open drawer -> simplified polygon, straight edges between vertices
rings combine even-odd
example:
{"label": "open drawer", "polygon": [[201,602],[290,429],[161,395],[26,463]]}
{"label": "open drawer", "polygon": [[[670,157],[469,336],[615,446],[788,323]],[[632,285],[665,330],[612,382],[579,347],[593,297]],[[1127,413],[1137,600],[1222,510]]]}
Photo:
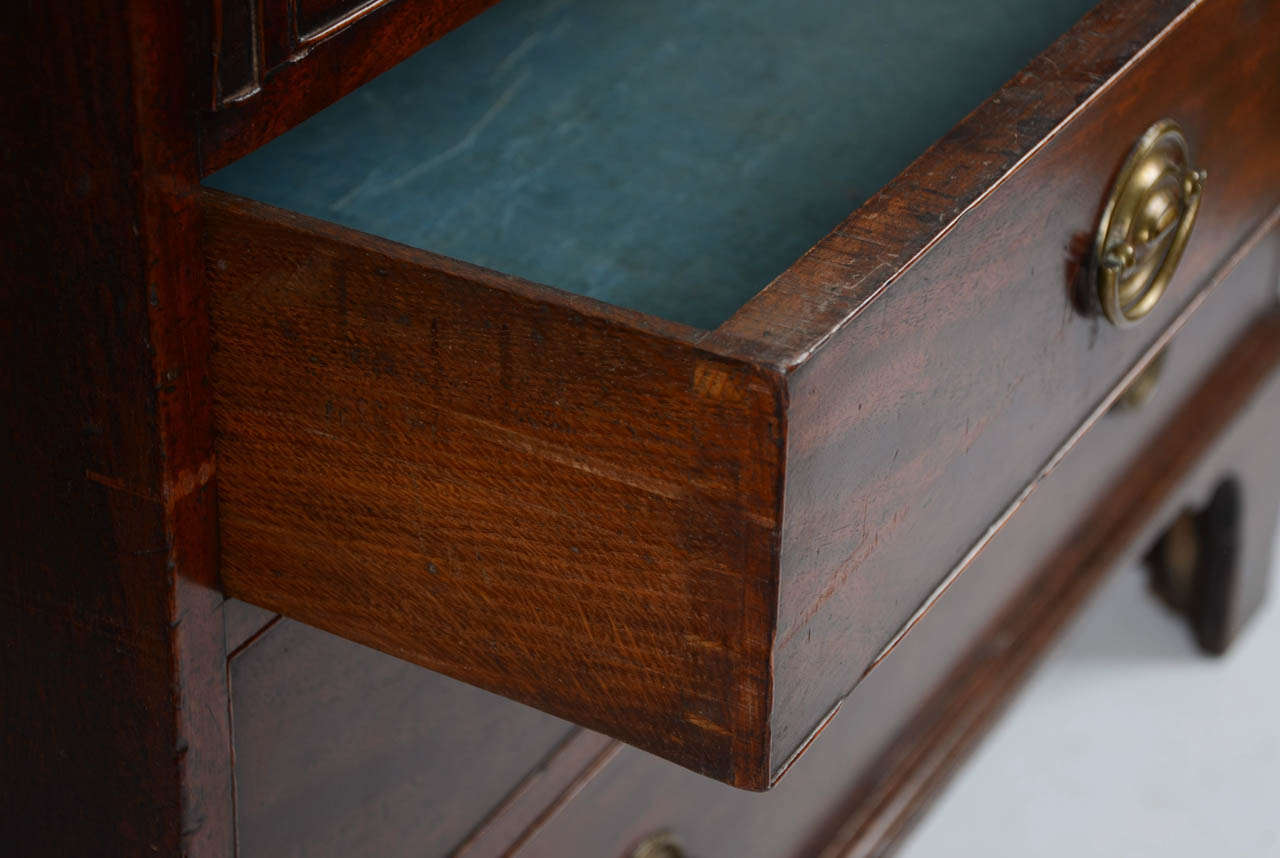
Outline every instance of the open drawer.
{"label": "open drawer", "polygon": [[[203,197],[212,308],[222,575],[227,593],[541,708],[738,786],[771,786],[859,681],[945,590],[1200,301],[1205,281],[1252,235],[1280,201],[1280,149],[1273,140],[1280,90],[1245,85],[1280,66],[1280,2],[1105,2],[823,237],[869,189],[885,181],[978,100],[950,81],[1001,80],[1084,8],[1046,3],[1044,20],[1014,28],[997,1],[900,19],[876,4],[798,10],[793,4],[669,4],[644,10],[508,0],[313,120],[217,175]],[[1137,326],[1112,327],[1092,304],[1091,237],[1132,143],[1160,118],[1177,120],[1207,181],[1187,248],[1165,292]],[[885,71],[893,59],[928,58],[912,85]]]}

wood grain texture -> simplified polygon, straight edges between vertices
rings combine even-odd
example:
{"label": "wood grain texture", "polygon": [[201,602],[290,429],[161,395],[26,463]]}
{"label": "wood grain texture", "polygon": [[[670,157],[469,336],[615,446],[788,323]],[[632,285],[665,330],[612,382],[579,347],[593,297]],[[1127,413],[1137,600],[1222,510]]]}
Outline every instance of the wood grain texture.
{"label": "wood grain texture", "polygon": [[[1117,480],[1169,423],[1187,420],[1186,404],[1194,392],[1216,383],[1208,375],[1262,314],[1275,313],[1280,235],[1273,234],[1236,268],[1172,342],[1158,392],[1140,411],[1109,416],[1084,437],[1017,514],[911,634],[853,692],[847,704],[782,781],[764,796],[724,788],[626,748],[577,798],[530,838],[523,858],[572,854],[625,855],[629,847],[654,831],[669,830],[690,854],[804,858],[861,844],[867,854],[888,854],[927,806],[944,774],[962,762],[969,747],[952,740],[976,741],[1017,683],[972,686],[974,664],[986,664],[982,677],[1023,663],[1016,661],[1020,634],[1033,624],[1022,614],[1045,599],[1036,582],[1065,544],[1097,522]],[[1180,503],[1195,502],[1222,472],[1221,460],[1210,454],[1183,478],[1163,505],[1145,508],[1144,528],[1123,545],[1115,568],[1136,560]],[[1280,415],[1273,409],[1250,408],[1243,443],[1218,437],[1213,449],[1230,449],[1240,465],[1275,469],[1259,439]]]}
{"label": "wood grain texture", "polygon": [[216,589],[212,430],[207,374],[208,330],[200,255],[199,209],[187,192],[197,181],[192,101],[206,78],[204,10],[199,3],[19,3],[5,9],[0,183],[7,201],[0,216],[7,272],[0,290],[0,406],[7,435],[0,461],[0,776],[0,831],[6,853],[18,855],[230,855],[233,847],[221,596]]}
{"label": "wood grain texture", "polygon": [[[971,687],[962,706],[954,695],[976,676],[969,669],[979,663],[989,668],[1017,654],[1018,638],[1005,639],[1003,627],[1013,635],[1030,628],[1018,611],[1036,596],[1036,576],[1099,515],[1119,478],[1163,428],[1180,419],[1188,400],[1260,316],[1275,312],[1280,271],[1280,234],[1272,232],[1236,267],[1169,345],[1159,386],[1142,409],[1107,415],[1082,439],[911,634],[854,691],[845,707],[857,725],[859,754],[849,760],[861,772],[861,784],[847,794],[841,811],[843,834],[831,833],[808,853],[832,845],[825,858],[860,843],[867,854],[887,854],[925,812],[936,791],[965,758],[1002,710],[1001,695],[1015,692],[1019,682],[1010,680],[981,693]],[[1180,483],[1174,500],[1152,512],[1113,565],[1129,573],[1177,505],[1199,497],[1203,480],[1193,476]],[[1242,462],[1266,463],[1265,445],[1235,449]],[[840,736],[855,728],[842,726],[843,713],[829,730]],[[1218,477],[1218,469],[1208,465],[1195,472]],[[831,740],[826,734],[818,739],[819,757]],[[1038,664],[1039,654],[1018,669]],[[1007,660],[999,669],[1016,666]]]}
{"label": "wood grain texture", "polygon": [[[776,781],[857,682],[953,580],[1116,396],[1126,380],[1205,300],[1203,284],[1277,204],[1280,157],[1270,129],[1280,110],[1275,89],[1237,87],[1280,62],[1280,47],[1261,36],[1279,22],[1280,4],[1245,0],[1176,4],[1106,3],[716,333],[704,334],[213,192],[205,192],[210,277],[214,280],[225,584],[237,595],[595,728],[742,787]],[[1139,330],[1113,331],[1079,304],[1078,275],[1101,200],[1131,141],[1157,116],[1179,118],[1212,178],[1190,249],[1169,294]],[[900,247],[897,269],[868,247]],[[984,173],[1002,158],[1017,169]]]}
{"label": "wood grain texture", "polygon": [[[877,311],[924,324],[931,316],[906,297],[923,259],[850,322],[855,307],[815,304],[834,314],[799,353],[750,331],[754,310],[700,345],[694,333],[278,212],[192,191],[198,169],[190,124],[202,87],[205,8],[135,2],[121,11],[91,4],[68,16],[23,6],[5,40],[5,141],[6,242],[17,261],[5,286],[3,397],[11,441],[1,462],[6,486],[0,607],[0,671],[5,678],[0,802],[5,843],[22,853],[232,854],[222,616],[216,585],[207,323],[197,237],[207,213],[207,267],[216,282],[218,407],[227,588],[408,658],[621,736],[690,767],[743,786],[766,786],[775,770],[770,724],[806,722],[772,715],[774,655],[786,421],[799,421],[817,394],[803,383],[860,365]],[[1257,149],[1274,90],[1249,90],[1241,103],[1212,99],[1215,75],[1199,91],[1158,67],[1138,66],[1124,79],[1169,83],[1200,153],[1228,153],[1220,208],[1207,207],[1187,282],[1200,280],[1274,200],[1274,149]],[[331,72],[288,63],[267,84],[283,94],[269,109],[245,107],[206,121],[215,159],[256,144],[430,38],[448,14],[396,31],[420,5],[405,0],[315,44]],[[1172,504],[1174,474],[1217,480],[1271,438],[1276,403],[1245,388],[1274,363],[1274,319],[1196,405],[1224,415],[1186,428],[1193,439],[1221,429],[1230,442],[1171,445],[1145,470]],[[1275,63],[1254,41],[1206,40],[1206,31],[1273,33],[1276,4],[1205,0],[1160,41],[1160,48],[1260,79]],[[963,272],[958,243],[967,224],[1008,226],[1027,211],[985,209],[1044,162],[1065,172],[1091,150],[1063,131],[932,246],[937,265]],[[1115,61],[1139,44],[1120,15],[1101,37],[1073,34]],[[1118,83],[1097,97],[1125,140],[1126,121],[1140,127],[1133,94]],[[961,717],[938,739],[910,738],[928,759],[952,760],[970,733]],[[1150,351],[1158,325],[1136,346],[1096,349],[1109,367]],[[1233,624],[1256,602],[1263,584],[1251,570],[1233,602]],[[1064,81],[1051,75],[1014,90],[1056,97]],[[1249,510],[1267,509],[1272,499],[1246,482]],[[912,769],[913,783],[928,783],[945,765]],[[1097,92],[1101,79],[1086,75],[1075,94]],[[1034,397],[999,413],[1033,414]],[[898,791],[894,806],[910,808],[918,793]],[[832,461],[876,455],[860,445]],[[1214,468],[1190,466],[1207,449]],[[787,411],[789,392],[811,397]],[[919,293],[939,295],[937,275]],[[826,676],[810,662],[798,676]]]}
{"label": "wood grain texture", "polygon": [[1280,510],[1280,460],[1267,452],[1280,421],[1280,312],[1273,311],[1254,326],[1129,468],[1112,483],[1102,500],[1016,599],[992,623],[981,641],[896,740],[875,777],[855,799],[857,810],[822,854],[822,858],[887,855],[980,740],[1055,639],[1109,570],[1150,540],[1183,504],[1202,504],[1225,477],[1239,479],[1253,510],[1246,513],[1242,562],[1248,584],[1233,592],[1232,629],[1258,605],[1270,567],[1276,515]]}
{"label": "wood grain texture", "polygon": [[[1280,66],[1280,43],[1264,35],[1280,29],[1280,3],[1225,0],[1195,4],[1154,36],[1146,31],[1174,11],[1159,4],[1105,4],[703,344],[746,337],[742,355],[754,352],[786,374],[789,409],[773,716],[773,769],[779,773],[860,677],[963,567],[1105,405],[1124,373],[1200,300],[1197,290],[1280,201],[1280,147],[1274,145],[1280,88],[1239,86]],[[1139,329],[1121,330],[1082,315],[1076,287],[1098,211],[1129,146],[1151,122],[1166,115],[1181,122],[1212,183],[1186,255],[1166,297]],[[1024,156],[1025,160],[979,196],[969,190],[983,162]],[[1105,74],[1139,47],[1141,57],[1112,79]]]}
{"label": "wood grain texture", "polygon": [[773,378],[750,365],[699,352],[679,327],[645,328],[634,316],[278,210],[208,191],[204,197],[214,326],[223,584],[233,595],[624,739],[691,767],[744,786],[764,786],[773,590],[781,406]]}
{"label": "wood grain texture", "polygon": [[[227,76],[213,76],[213,108],[202,115],[200,138],[202,172],[206,175],[262,145],[492,5],[497,0],[377,0],[365,4],[335,0],[310,0],[300,3],[277,0],[217,0],[218,20],[228,23],[215,47],[220,69],[233,69]],[[251,21],[232,29],[229,23]]]}

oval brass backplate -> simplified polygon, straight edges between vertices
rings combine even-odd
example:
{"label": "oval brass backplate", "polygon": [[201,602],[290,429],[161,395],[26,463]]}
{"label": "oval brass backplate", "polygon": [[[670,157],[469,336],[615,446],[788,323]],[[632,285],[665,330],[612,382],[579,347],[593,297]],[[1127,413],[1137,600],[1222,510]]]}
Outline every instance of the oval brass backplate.
{"label": "oval brass backplate", "polygon": [[1095,283],[1102,310],[1109,322],[1121,327],[1131,326],[1148,314],[1162,296],[1185,249],[1199,206],[1206,173],[1191,166],[1189,147],[1178,124],[1165,118],[1147,129],[1134,147],[1114,183],[1097,230],[1093,254]]}
{"label": "oval brass backplate", "polygon": [[661,832],[644,839],[632,852],[630,858],[685,858],[685,854],[671,835],[666,832]]}

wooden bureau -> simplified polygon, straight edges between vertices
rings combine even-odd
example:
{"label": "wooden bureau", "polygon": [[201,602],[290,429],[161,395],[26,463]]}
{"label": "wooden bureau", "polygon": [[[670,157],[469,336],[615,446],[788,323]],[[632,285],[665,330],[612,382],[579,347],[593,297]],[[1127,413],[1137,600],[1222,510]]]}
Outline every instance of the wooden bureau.
{"label": "wooden bureau", "polygon": [[1247,0],[1054,0],[1015,15],[1006,0],[956,4],[585,2],[131,0],[124,15],[89,3],[70,13],[24,5],[6,38],[5,176],[10,192],[4,376],[9,433],[3,598],[3,830],[20,854],[769,856],[866,855],[889,852],[1106,571],[1137,557],[1207,652],[1222,652],[1263,598],[1280,495],[1280,463],[1269,435],[1280,425],[1280,87],[1280,2]]}

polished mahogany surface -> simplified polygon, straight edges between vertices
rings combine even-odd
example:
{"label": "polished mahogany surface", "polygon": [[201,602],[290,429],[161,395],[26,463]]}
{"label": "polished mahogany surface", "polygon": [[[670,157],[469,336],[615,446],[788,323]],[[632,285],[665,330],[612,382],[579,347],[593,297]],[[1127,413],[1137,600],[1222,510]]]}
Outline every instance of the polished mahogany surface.
{"label": "polished mahogany surface", "polygon": [[[230,856],[237,848],[234,742],[258,752],[258,793],[305,821],[307,791],[327,789],[270,757],[358,721],[402,688],[356,658],[345,701],[325,674],[354,648],[293,662],[270,647],[283,608],[330,629],[605,730],[732,784],[761,788],[781,777],[815,721],[854,743],[859,787],[838,754],[802,756],[780,788],[802,798],[759,847],[872,855],[887,849],[990,720],[1054,629],[1113,558],[1147,545],[1180,508],[1210,509],[1223,484],[1241,486],[1239,565],[1210,599],[1228,638],[1266,589],[1254,561],[1274,522],[1274,400],[1275,316],[1238,335],[1260,308],[1223,277],[1275,223],[1275,88],[1258,85],[1276,65],[1274,0],[1108,0],[716,330],[697,330],[200,188],[198,178],[280,134],[480,11],[485,2],[428,0],[132,1],[55,11],[23,4],[3,32],[4,245],[10,259],[0,380],[7,435],[0,573],[0,832],[17,853]],[[462,855],[547,854],[590,837],[625,855],[652,822],[680,824],[718,848],[752,831],[732,808],[772,799],[727,788],[587,732],[556,727],[529,745],[487,743],[500,765],[481,791],[448,796],[449,770],[388,764],[376,729],[313,757],[358,774],[346,782],[385,797],[402,785],[489,813],[462,839]],[[1133,135],[1161,114],[1181,120],[1211,184],[1183,271],[1153,319],[1126,340],[1091,317],[1073,284],[1104,187]],[[1172,341],[1170,391],[1195,390],[1187,405],[1113,420],[1106,412],[1122,389]],[[822,719],[885,642],[898,642],[833,722]],[[228,683],[237,671],[255,691],[238,731]],[[419,847],[390,824],[349,841]],[[462,686],[423,673],[417,704]],[[524,712],[534,732],[555,721],[503,701],[489,713]],[[290,719],[282,688],[316,703]],[[1021,594],[984,631],[1007,585]],[[1084,521],[1058,548],[1035,540]],[[259,609],[223,605],[227,591],[263,602]],[[421,748],[443,740],[406,718]],[[686,778],[717,806],[667,786]],[[934,608],[910,637],[899,635],[924,606]],[[887,454],[894,438],[915,444],[917,455]],[[1260,289],[1274,303],[1274,266]],[[883,611],[847,616],[878,598]]]}
{"label": "polished mahogany surface", "polygon": [[[1103,4],[718,330],[703,332],[226,194],[204,193],[208,269],[213,291],[225,583],[232,593],[529,703],[744,787],[772,785],[859,680],[938,597],[1106,410],[1133,374],[1203,302],[1206,279],[1274,209],[1276,153],[1267,124],[1277,93],[1233,84],[1276,61],[1277,45],[1263,37],[1278,7],[1241,0],[1188,5],[1157,1]],[[1182,266],[1164,298],[1139,328],[1109,327],[1080,290],[1097,213],[1115,171],[1152,116],[1178,116],[1213,179]],[[875,254],[858,236],[886,231]]]}

